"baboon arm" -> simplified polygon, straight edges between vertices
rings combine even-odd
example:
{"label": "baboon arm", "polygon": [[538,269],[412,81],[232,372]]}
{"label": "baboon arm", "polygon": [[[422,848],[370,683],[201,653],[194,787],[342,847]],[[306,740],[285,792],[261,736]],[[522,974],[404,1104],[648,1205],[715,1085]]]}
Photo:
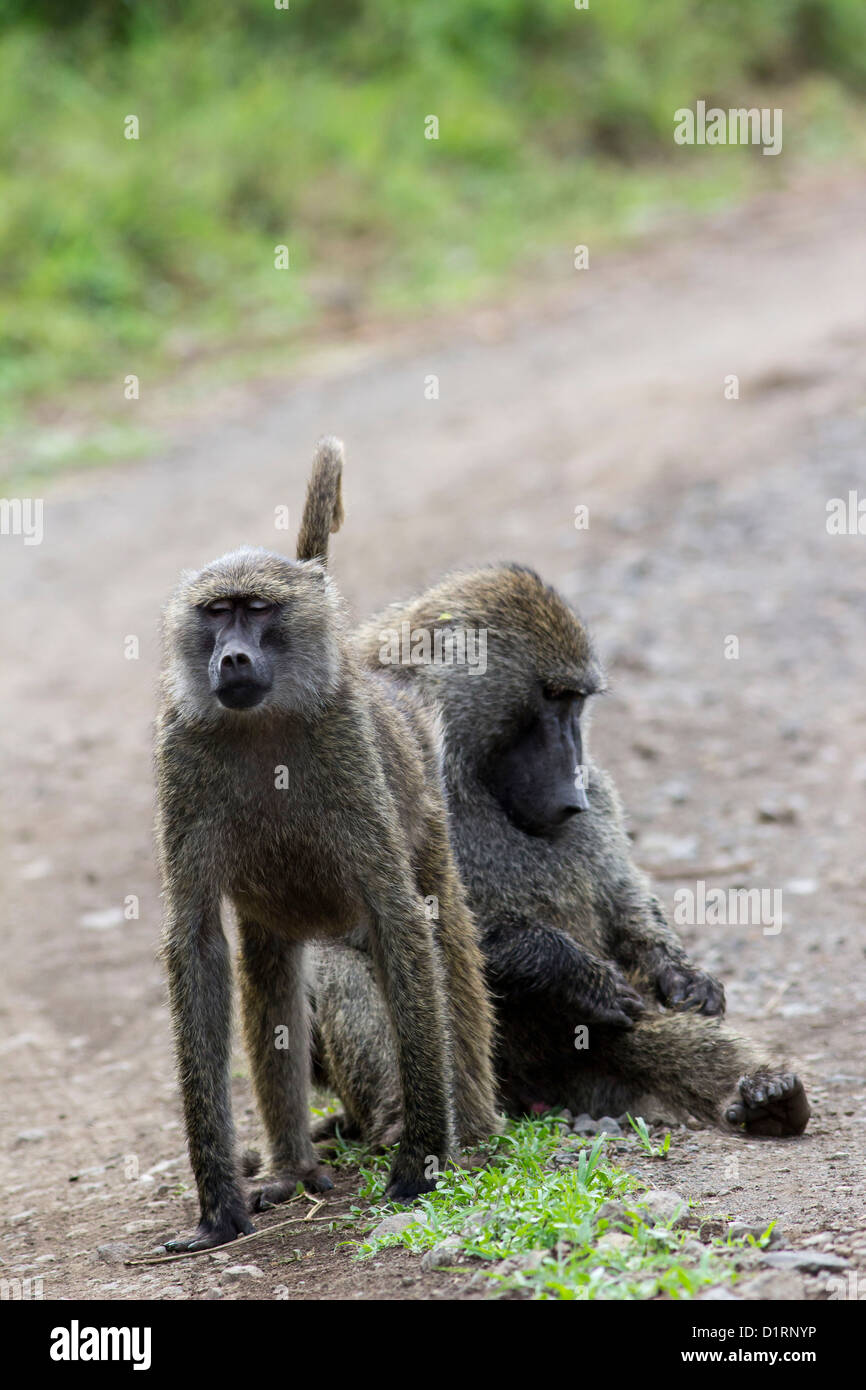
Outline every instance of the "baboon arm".
{"label": "baboon arm", "polygon": [[535,997],[541,1005],[545,1000],[558,1015],[565,1013],[576,1022],[601,1021],[628,1027],[633,1016],[640,1012],[639,1000],[615,967],[593,955],[557,928],[542,924],[504,923],[487,929],[482,937],[487,983],[494,995],[524,999]]}

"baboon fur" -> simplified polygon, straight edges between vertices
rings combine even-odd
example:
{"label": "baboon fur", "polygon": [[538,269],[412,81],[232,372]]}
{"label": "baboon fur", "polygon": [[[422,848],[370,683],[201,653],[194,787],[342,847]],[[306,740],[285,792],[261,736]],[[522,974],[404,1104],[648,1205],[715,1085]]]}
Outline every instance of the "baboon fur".
{"label": "baboon fur", "polygon": [[[246,1212],[292,1196],[299,1179],[315,1191],[330,1186],[311,1144],[308,1105],[310,1050],[305,944],[317,939],[325,958],[351,943],[369,953],[402,1102],[400,1147],[391,1169],[390,1194],[404,1201],[435,1186],[435,1172],[456,1150],[455,1128],[480,1140],[498,1128],[490,1054],[492,1018],[483,985],[481,958],[450,848],[441,780],[438,722],[417,692],[361,667],[346,637],[341,601],[323,563],[244,548],[182,578],[164,613],[165,658],[156,739],[158,803],[157,838],[165,898],[164,952],[189,1148],[200,1199],[201,1223],[193,1237],[170,1244],[176,1250],[208,1248],[252,1229]],[[230,1099],[231,967],[220,915],[224,898],[232,902],[239,922],[242,1023],[255,1089],[270,1145],[273,1174],[249,1199],[243,1190],[235,1152]],[[329,439],[318,447],[299,547],[325,559],[328,534],[340,518],[340,445]],[[473,998],[472,1029],[448,999]],[[436,940],[423,901],[433,894],[440,904]]]}
{"label": "baboon fur", "polygon": [[[369,669],[382,669],[381,650],[388,633],[408,622],[410,633],[458,625],[487,633],[487,673],[474,672],[467,664],[406,664],[386,666],[393,685],[419,690],[442,718],[445,738],[444,770],[452,844],[480,936],[497,1017],[495,1058],[500,1101],[513,1116],[559,1106],[598,1117],[651,1108],[716,1123],[724,1117],[756,1135],[800,1133],[810,1111],[799,1079],[768,1066],[756,1048],[720,1021],[725,995],[720,984],[692,965],[632,854],[619,799],[610,777],[584,756],[587,809],[571,816],[554,834],[531,834],[516,825],[492,790],[497,765],[522,736],[543,688],[591,694],[603,688],[603,676],[587,633],[564,600],[528,568],[502,565],[448,577],[412,602],[393,605],[358,630],[355,647]],[[352,952],[330,957],[316,985],[316,1049],[319,1061],[340,1058],[331,1075],[346,1107],[345,1122],[364,1131],[385,1129],[395,1104],[385,1019],[373,1005],[366,962]],[[577,1026],[588,1026],[588,1047],[578,1045]]]}

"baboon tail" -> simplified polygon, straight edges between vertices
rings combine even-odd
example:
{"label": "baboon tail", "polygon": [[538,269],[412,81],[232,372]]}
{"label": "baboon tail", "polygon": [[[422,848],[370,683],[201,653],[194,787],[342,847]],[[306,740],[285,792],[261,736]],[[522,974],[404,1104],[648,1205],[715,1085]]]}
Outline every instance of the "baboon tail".
{"label": "baboon tail", "polygon": [[325,436],[317,442],[297,545],[297,558],[301,560],[317,559],[326,564],[328,555],[329,535],[338,531],[344,519],[341,485],[343,458],[343,443],[334,436]]}

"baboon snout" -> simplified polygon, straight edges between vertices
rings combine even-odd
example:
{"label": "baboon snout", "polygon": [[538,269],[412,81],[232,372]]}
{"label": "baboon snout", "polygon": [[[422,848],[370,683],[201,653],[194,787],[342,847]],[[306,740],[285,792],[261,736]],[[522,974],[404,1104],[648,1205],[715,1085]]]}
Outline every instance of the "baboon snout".
{"label": "baboon snout", "polygon": [[226,674],[252,668],[252,662],[249,654],[242,647],[237,649],[224,651],[220,663],[220,670],[222,674]]}
{"label": "baboon snout", "polygon": [[238,642],[232,642],[216,652],[210,666],[211,687],[219,700],[225,707],[233,709],[249,709],[260,703],[271,687],[272,679],[269,664],[257,653]]}

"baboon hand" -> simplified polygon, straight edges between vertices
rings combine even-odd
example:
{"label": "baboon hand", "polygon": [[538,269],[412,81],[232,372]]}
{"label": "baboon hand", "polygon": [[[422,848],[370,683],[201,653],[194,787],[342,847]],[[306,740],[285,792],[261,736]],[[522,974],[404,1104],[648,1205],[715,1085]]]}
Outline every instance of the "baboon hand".
{"label": "baboon hand", "polygon": [[325,1192],[333,1189],[333,1182],[318,1164],[290,1171],[281,1171],[269,1178],[264,1179],[261,1184],[251,1191],[249,1197],[249,1211],[254,1212],[265,1211],[287,1201],[296,1195],[300,1183],[309,1192]]}
{"label": "baboon hand", "polygon": [[213,1220],[202,1220],[194,1233],[189,1237],[172,1240],[165,1243],[165,1250],[171,1254],[187,1253],[225,1245],[240,1236],[252,1234],[254,1227],[242,1206],[231,1206]]}
{"label": "baboon hand", "polygon": [[628,1029],[632,1028],[635,1020],[645,1011],[645,1003],[638,991],[631,986],[617,965],[607,962],[598,962],[599,967],[585,990],[577,989],[575,1003],[578,1023],[601,1024]]}
{"label": "baboon hand", "polygon": [[679,1011],[694,1011],[709,1015],[722,1015],[725,1010],[725,994],[723,985],[708,973],[689,965],[670,960],[662,963],[654,978],[659,999],[668,1008]]}

